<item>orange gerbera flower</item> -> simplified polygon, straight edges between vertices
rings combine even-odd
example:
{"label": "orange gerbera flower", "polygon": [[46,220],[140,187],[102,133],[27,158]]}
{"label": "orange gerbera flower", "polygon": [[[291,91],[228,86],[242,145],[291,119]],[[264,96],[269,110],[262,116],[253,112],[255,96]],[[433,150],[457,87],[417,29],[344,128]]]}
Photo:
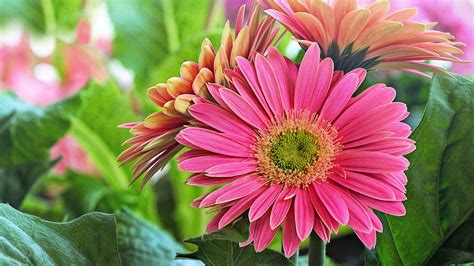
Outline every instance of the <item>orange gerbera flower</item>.
{"label": "orange gerbera flower", "polygon": [[252,60],[257,53],[264,53],[273,42],[279,30],[273,28],[274,21],[270,16],[259,17],[259,7],[255,4],[247,21],[244,21],[245,5],[240,8],[237,20],[234,39],[228,21],[225,26],[221,36],[221,44],[217,52],[210,40],[206,39],[202,42],[201,50],[198,62],[187,61],[182,64],[179,77],[172,77],[165,83],[160,83],[148,89],[148,96],[153,102],[163,109],[148,116],[145,121],[126,124],[121,127],[128,128],[133,136],[124,143],[132,145],[117,158],[123,164],[135,160],[133,182],[143,175],[142,186],[175,155],[184,147],[174,139],[183,127],[193,121],[188,112],[188,107],[198,98],[214,101],[212,94],[208,89],[208,84],[213,83],[224,85],[228,84],[224,71],[228,69],[233,69],[236,65],[235,57],[240,56]]}
{"label": "orange gerbera flower", "polygon": [[305,49],[313,42],[317,42],[322,50],[321,56],[333,58],[336,69],[346,72],[358,68],[382,70],[396,70],[405,71],[427,76],[424,72],[447,74],[443,68],[423,63],[427,60],[437,60],[459,62],[463,61],[453,55],[463,53],[458,47],[465,45],[459,42],[454,42],[454,35],[432,29],[437,23],[422,23],[409,20],[417,14],[417,8],[410,8],[389,12],[390,6],[389,1],[378,1],[360,9],[358,0],[335,0],[330,3],[323,0],[261,0],[266,12],[279,21],[295,36],[297,40]]}

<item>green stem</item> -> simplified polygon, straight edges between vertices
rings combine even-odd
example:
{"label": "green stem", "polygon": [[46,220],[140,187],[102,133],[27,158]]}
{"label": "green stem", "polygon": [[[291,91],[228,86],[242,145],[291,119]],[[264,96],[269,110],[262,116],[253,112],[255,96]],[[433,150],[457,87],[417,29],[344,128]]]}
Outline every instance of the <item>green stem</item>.
{"label": "green stem", "polygon": [[290,257],[290,261],[291,261],[295,264],[293,265],[298,265],[299,251],[299,249],[297,249],[294,255]]}
{"label": "green stem", "polygon": [[163,2],[162,0],[163,14],[165,24],[165,28],[167,33],[168,41],[169,48],[171,52],[175,52],[179,49],[180,45],[180,41],[178,33],[178,28],[176,24],[176,20],[174,14],[174,10],[173,5],[174,1],[168,0],[164,0]]}
{"label": "green stem", "polygon": [[126,173],[121,169],[116,161],[115,156],[109,148],[96,133],[92,131],[89,127],[77,118],[73,118],[71,125],[71,132],[84,150],[85,150],[90,157],[101,174],[107,181],[110,186],[117,190],[128,188],[129,179]]}
{"label": "green stem", "polygon": [[52,2],[52,0],[41,0],[41,5],[43,10],[45,22],[46,30],[46,32],[50,34],[54,33],[54,32],[56,28],[56,21],[54,11],[54,6]]}
{"label": "green stem", "polygon": [[325,250],[326,252],[325,244],[316,234],[315,232],[312,232],[310,237],[309,252],[309,261],[308,265],[315,266],[323,266],[325,263]]}

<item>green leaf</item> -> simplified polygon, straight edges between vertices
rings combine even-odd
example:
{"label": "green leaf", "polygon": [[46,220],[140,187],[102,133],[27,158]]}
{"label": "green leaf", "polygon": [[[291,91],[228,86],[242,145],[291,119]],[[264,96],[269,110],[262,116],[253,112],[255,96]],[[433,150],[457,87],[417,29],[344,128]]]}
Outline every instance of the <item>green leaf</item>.
{"label": "green leaf", "polygon": [[114,55],[119,58],[125,66],[132,68],[138,74],[146,73],[147,68],[155,65],[168,56],[170,52],[176,51],[186,37],[197,32],[202,32],[205,28],[206,14],[208,10],[210,1],[209,0],[199,1],[187,0],[178,2],[169,0],[164,0],[146,1],[138,5],[132,0],[124,0],[120,1],[110,0],[107,2],[112,20],[115,26],[116,32],[116,36],[114,40]]}
{"label": "green leaf", "polygon": [[[269,249],[259,253],[256,253],[253,246],[249,245],[241,248],[238,242],[245,242],[247,239],[242,232],[235,227],[227,227],[213,233],[200,236],[202,237],[193,238],[185,240],[185,242],[197,245],[199,249],[193,253],[187,254],[179,254],[177,258],[183,258],[200,259],[207,265],[292,265],[294,264],[280,253]],[[245,226],[244,223],[237,222],[237,225]]]}
{"label": "green leaf", "polygon": [[100,213],[90,213],[68,223],[58,223],[46,221],[34,216],[22,213],[5,204],[0,204],[0,260],[15,264],[24,265],[88,265],[92,264],[113,265],[121,265],[117,245],[115,220],[113,215]]}
{"label": "green leaf", "polygon": [[181,245],[174,240],[172,236],[156,227],[149,224],[135,215],[126,209],[116,212],[117,226],[117,232],[118,244],[122,261],[124,265],[170,265],[174,260],[176,253],[184,251]]}
{"label": "green leaf", "polygon": [[0,0],[0,25],[8,22],[14,19],[19,19],[30,29],[40,33],[45,33],[49,30],[56,30],[58,26],[60,30],[69,30],[74,28],[79,20],[83,15],[82,9],[83,5],[83,0],[70,0],[66,1],[62,0],[38,0],[34,1],[28,0]]}
{"label": "green leaf", "polygon": [[121,144],[130,137],[128,130],[119,128],[118,125],[125,123],[141,120],[133,112],[131,102],[127,96],[122,93],[115,83],[110,82],[106,84],[101,85],[94,83],[90,83],[86,89],[81,92],[80,96],[83,103],[76,117],[72,119],[72,123],[71,132],[88,155],[95,164],[101,175],[108,191],[101,200],[100,205],[96,206],[98,210],[114,211],[124,206],[128,206],[145,215],[149,220],[157,222],[158,218],[154,206],[155,202],[151,187],[145,187],[140,193],[136,185],[129,188],[129,183],[131,179],[130,168],[126,166],[120,167],[116,160],[117,156],[121,153],[123,148]]}
{"label": "green leaf", "polygon": [[40,162],[32,162],[10,167],[0,168],[0,202],[6,202],[17,208],[21,205],[23,199],[37,179],[46,174],[49,170],[56,162],[38,161]]}
{"label": "green leaf", "polygon": [[108,0],[107,4],[109,8],[111,18],[115,28],[114,49],[113,53],[125,66],[135,71],[135,80],[136,96],[147,113],[156,110],[156,106],[150,104],[146,97],[147,88],[159,82],[165,81],[169,78],[179,73],[179,69],[183,61],[190,60],[197,60],[199,55],[201,42],[206,37],[210,37],[214,41],[216,25],[221,25],[224,17],[219,13],[222,8],[212,8],[211,4],[218,5],[219,1],[205,0],[196,1],[192,0],[175,1],[171,0],[161,0],[145,1],[138,6],[134,0]]}
{"label": "green leaf", "polygon": [[44,108],[34,107],[23,102],[10,93],[0,93],[0,100],[0,202],[7,202],[15,207],[19,207],[24,197],[36,180],[48,172],[48,171],[57,161],[49,161],[49,149],[59,138],[63,136],[68,129],[69,125],[69,115],[79,106],[80,100],[78,97],[73,97]]}
{"label": "green leaf", "polygon": [[0,151],[0,167],[17,165],[34,161],[47,160],[49,157],[49,148],[61,137],[66,133],[70,124],[69,117],[80,104],[80,99],[77,97],[72,97],[45,108],[41,108],[29,105],[23,102],[10,93],[0,93],[0,145],[2,148]]}
{"label": "green leaf", "polygon": [[[410,265],[456,263],[473,261],[473,253],[474,237],[465,231],[467,226],[472,224],[470,217],[474,209],[474,182],[472,182],[472,161],[474,154],[472,147],[472,140],[474,124],[473,104],[474,82],[457,75],[457,80],[435,75],[432,81],[431,90],[424,116],[411,138],[415,140],[417,145],[417,150],[409,156],[411,167],[407,173],[409,181],[407,187],[406,216],[402,217],[382,216],[384,225],[384,233],[378,236],[377,252],[380,260],[384,265]],[[455,250],[451,254],[449,250]]]}
{"label": "green leaf", "polygon": [[68,184],[62,195],[65,207],[70,216],[77,217],[83,214],[96,210],[97,205],[108,191],[108,189],[103,182],[98,178],[80,174],[70,171],[65,174],[65,178]]}
{"label": "green leaf", "polygon": [[126,168],[120,168],[115,159],[122,150],[121,144],[130,137],[128,131],[123,129],[118,128],[118,125],[129,122],[139,120],[139,118],[133,114],[131,104],[128,98],[120,92],[119,88],[113,83],[108,83],[104,85],[100,85],[92,82],[80,95],[83,103],[77,115],[73,120],[71,129],[72,133],[93,161],[103,177],[107,178],[109,184],[116,188],[127,188],[130,180]]}

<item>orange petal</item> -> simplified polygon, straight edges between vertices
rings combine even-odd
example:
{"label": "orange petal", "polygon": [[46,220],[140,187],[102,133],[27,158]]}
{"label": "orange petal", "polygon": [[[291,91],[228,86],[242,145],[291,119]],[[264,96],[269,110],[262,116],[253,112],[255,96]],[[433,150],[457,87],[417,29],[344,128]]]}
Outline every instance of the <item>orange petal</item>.
{"label": "orange petal", "polygon": [[189,93],[193,93],[192,92],[191,82],[181,78],[177,77],[173,77],[167,80],[167,90],[170,95],[174,98],[175,98],[181,94]]}
{"label": "orange petal", "polygon": [[407,8],[399,10],[398,10],[389,14],[384,18],[387,20],[396,21],[400,22],[404,22],[410,19],[418,14],[418,9],[416,8]]}
{"label": "orange petal", "polygon": [[213,72],[206,68],[202,68],[196,77],[192,85],[192,89],[195,94],[201,97],[208,99],[212,99],[212,97],[208,91],[206,85],[206,83],[210,82],[214,82],[214,76]]}
{"label": "orange petal", "polygon": [[301,25],[304,25],[305,29],[312,38],[312,39],[322,46],[320,47],[326,52],[329,44],[328,36],[327,38],[326,32],[321,23],[316,17],[308,13],[300,12],[294,14]]}
{"label": "orange petal", "polygon": [[343,18],[339,27],[337,42],[338,46],[342,49],[354,41],[359,34],[365,27],[370,17],[370,11],[367,9],[359,9],[350,12]]}
{"label": "orange petal", "polygon": [[246,26],[242,28],[235,40],[234,44],[232,48],[230,59],[230,67],[233,68],[236,64],[236,60],[234,59],[238,56],[240,56],[247,57],[249,49],[250,44],[249,43],[249,30],[248,26]]}
{"label": "orange petal", "polygon": [[186,61],[181,65],[180,72],[180,76],[184,79],[191,82],[191,80],[192,82],[197,74],[198,74],[199,70],[199,66],[197,63],[190,61]]}

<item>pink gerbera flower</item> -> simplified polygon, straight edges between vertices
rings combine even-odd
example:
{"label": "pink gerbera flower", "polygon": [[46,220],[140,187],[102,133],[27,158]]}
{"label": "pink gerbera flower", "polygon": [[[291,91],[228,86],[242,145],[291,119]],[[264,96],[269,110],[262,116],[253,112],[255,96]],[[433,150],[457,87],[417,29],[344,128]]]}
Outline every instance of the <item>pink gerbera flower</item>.
{"label": "pink gerbera flower", "polygon": [[268,246],[278,231],[279,226],[283,228],[283,245],[286,257],[293,255],[301,243],[314,230],[323,241],[329,241],[331,231],[337,232],[339,225],[349,225],[368,248],[374,248],[376,240],[376,231],[382,232],[382,225],[372,209],[395,215],[404,215],[405,185],[407,181],[404,172],[410,163],[402,156],[414,150],[414,142],[406,137],[410,134],[410,127],[401,121],[408,116],[405,104],[393,102],[395,90],[382,84],[372,86],[356,97],[351,97],[364,79],[365,70],[357,69],[346,74],[334,74],[334,63],[330,57],[320,61],[320,49],[312,43],[299,67],[284,57],[274,48],[268,49],[268,58],[257,54],[254,64],[241,57],[237,57],[237,69],[225,71],[234,89],[211,84],[208,89],[218,104],[200,98],[188,111],[197,121],[179,133],[177,137],[178,142],[191,148],[179,157],[179,166],[181,170],[193,172],[187,183],[191,185],[204,186],[226,185],[194,201],[193,206],[219,211],[208,225],[208,231],[213,231],[224,227],[246,214],[250,222],[250,236],[246,244],[253,242],[256,251],[261,251]]}

